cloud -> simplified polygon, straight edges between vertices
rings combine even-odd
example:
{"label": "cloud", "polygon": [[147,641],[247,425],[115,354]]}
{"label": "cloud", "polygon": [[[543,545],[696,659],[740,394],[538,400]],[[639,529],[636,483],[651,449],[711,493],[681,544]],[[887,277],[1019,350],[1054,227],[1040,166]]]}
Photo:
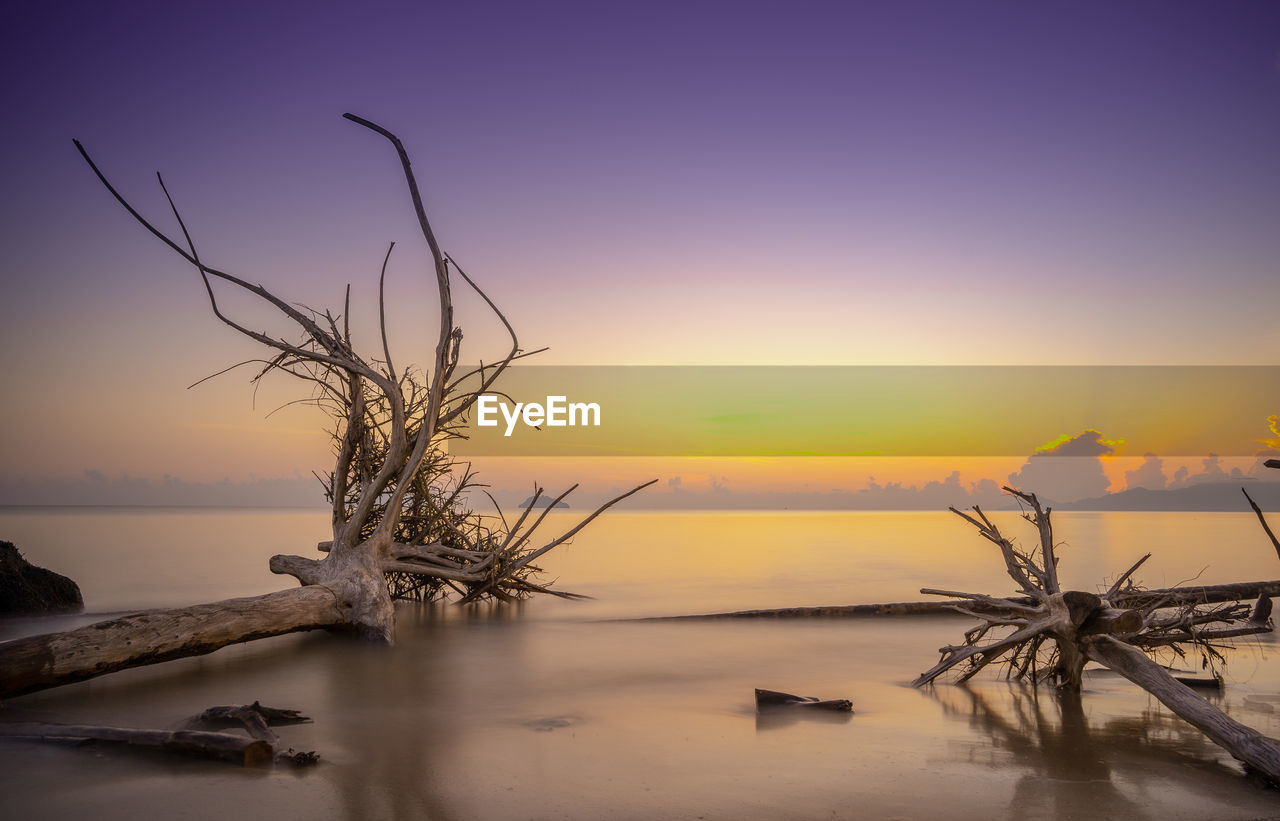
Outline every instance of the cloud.
{"label": "cloud", "polygon": [[899,482],[878,483],[873,476],[869,478],[867,486],[859,491],[842,506],[854,509],[911,509],[944,510],[948,507],[964,508],[976,504],[987,507],[1002,507],[1008,502],[996,482],[987,477],[966,487],[961,480],[959,471],[954,471],[943,480],[933,480],[920,487]]}
{"label": "cloud", "polygon": [[1275,450],[1280,449],[1280,414],[1273,414],[1266,418],[1272,437],[1266,439],[1260,440],[1268,450]]}
{"label": "cloud", "polygon": [[1038,456],[1087,457],[1096,457],[1114,454],[1117,447],[1124,445],[1124,439],[1106,440],[1098,430],[1089,429],[1075,436],[1065,434],[1050,442],[1036,448]]}
{"label": "cloud", "polygon": [[1191,485],[1227,480],[1232,477],[1222,468],[1220,456],[1212,453],[1202,461],[1202,470],[1198,473],[1185,477],[1185,485]]}
{"label": "cloud", "polygon": [[1011,485],[1023,491],[1035,493],[1045,499],[1060,503],[1102,496],[1109,492],[1110,482],[1103,469],[1100,457],[1113,454],[1123,440],[1107,441],[1099,431],[1088,429],[1074,436],[1064,435],[1038,448],[1036,453],[1029,457],[1020,470],[1008,476]]}
{"label": "cloud", "polygon": [[1265,445],[1263,449],[1255,453],[1255,462],[1246,472],[1246,476],[1265,481],[1280,481],[1280,471],[1266,467],[1265,463],[1269,460],[1280,457],[1280,414],[1274,414],[1265,418],[1272,436],[1258,441]]}
{"label": "cloud", "polygon": [[1140,487],[1155,490],[1164,489],[1169,482],[1163,472],[1163,460],[1154,453],[1145,453],[1143,465],[1125,473],[1126,489],[1130,489]]}

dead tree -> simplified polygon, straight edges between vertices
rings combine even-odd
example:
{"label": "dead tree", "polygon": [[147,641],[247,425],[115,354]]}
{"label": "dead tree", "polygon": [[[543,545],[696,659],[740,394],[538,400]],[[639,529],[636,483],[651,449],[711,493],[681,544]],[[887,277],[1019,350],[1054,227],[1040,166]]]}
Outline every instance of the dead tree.
{"label": "dead tree", "polygon": [[941,660],[912,683],[916,686],[929,684],[948,671],[959,669],[962,683],[995,662],[1005,665],[1009,678],[1055,683],[1062,688],[1078,691],[1085,663],[1094,660],[1139,685],[1242,762],[1280,785],[1280,744],[1233,720],[1170,675],[1166,668],[1149,658],[1146,653],[1164,647],[1181,656],[1197,651],[1205,665],[1222,660],[1223,641],[1272,630],[1270,597],[1264,592],[1253,605],[1221,595],[1205,596],[1192,587],[1183,596],[1165,595],[1154,597],[1136,587],[1132,577],[1152,554],[1143,555],[1101,594],[1061,589],[1050,509],[1043,508],[1035,495],[1004,487],[1024,505],[1024,517],[1037,531],[1037,547],[1024,552],[975,505],[972,516],[951,508],[995,545],[1018,592],[1006,597],[925,588],[920,592],[964,601],[951,608],[982,622],[964,634],[964,642],[940,648]]}
{"label": "dead tree", "polygon": [[[535,581],[537,559],[572,537],[604,510],[653,482],[649,482],[606,502],[566,532],[544,542],[532,541],[547,512],[527,522],[533,505],[511,524],[500,514],[484,518],[469,510],[466,493],[475,483],[468,469],[459,477],[445,444],[463,434],[473,402],[493,385],[511,363],[527,355],[503,312],[437,244],[405,147],[390,130],[348,113],[345,118],[389,140],[398,157],[418,222],[430,252],[438,299],[438,334],[430,368],[396,367],[387,339],[384,281],[394,242],[382,262],[378,285],[380,349],[370,356],[354,349],[350,324],[350,286],[341,312],[301,308],[249,280],[206,264],[160,175],[156,175],[182,237],[180,241],[161,231],[117,191],[78,140],[74,144],[99,180],[133,218],[197,271],[216,319],[269,349],[253,380],[279,372],[303,380],[313,392],[307,400],[326,410],[334,421],[335,468],[321,480],[331,507],[331,536],[320,559],[281,554],[270,558],[271,571],[296,577],[301,587],[255,597],[135,614],[69,631],[0,643],[0,697],[11,696],[135,666],[206,653],[230,644],[297,631],[317,629],[350,630],[386,643],[394,638],[393,592],[427,598],[454,592],[463,602],[489,597],[508,600],[550,590]],[[493,364],[459,372],[462,331],[453,323],[452,274],[476,292],[509,334],[509,349]],[[289,322],[296,337],[255,330],[225,313],[217,295],[225,288],[251,295]]]}

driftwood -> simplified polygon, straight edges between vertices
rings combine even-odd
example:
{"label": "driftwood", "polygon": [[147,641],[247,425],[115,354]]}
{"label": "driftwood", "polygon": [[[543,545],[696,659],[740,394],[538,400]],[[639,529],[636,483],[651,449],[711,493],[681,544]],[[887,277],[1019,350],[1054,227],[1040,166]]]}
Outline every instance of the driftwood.
{"label": "driftwood", "polygon": [[756,688],[755,695],[757,710],[796,708],[822,710],[837,712],[852,712],[852,703],[847,699],[821,700],[815,697],[800,696],[788,693]]}
{"label": "driftwood", "polygon": [[121,728],[85,725],[67,725],[43,723],[21,722],[17,723],[0,723],[0,736],[39,739],[66,739],[123,744],[131,746],[157,748],[166,751],[230,761],[246,766],[270,763],[274,756],[272,744],[264,740],[222,732],[178,731]]}
{"label": "driftwood", "polygon": [[[751,618],[851,618],[881,616],[960,616],[954,604],[936,601],[905,602],[759,609],[704,614],[646,617],[626,621],[652,621]],[[1141,608],[1157,602],[1167,606],[1231,602],[1252,599],[1270,602],[1270,597],[1280,596],[1280,580],[1167,588],[1132,590],[1112,595],[1111,601],[1124,608]],[[998,605],[990,608],[980,599],[972,599],[966,609],[981,612],[998,612]],[[963,598],[975,595],[930,589],[920,591],[925,593]],[[1033,607],[1035,600],[1029,597],[1009,596],[1008,601]]]}
{"label": "driftwood", "polygon": [[[206,653],[227,645],[306,629],[350,630],[379,642],[394,640],[393,595],[426,599],[455,594],[463,603],[485,598],[509,601],[552,590],[535,580],[540,568],[533,563],[577,533],[603,511],[651,482],[613,498],[556,538],[534,540],[547,511],[529,521],[531,508],[510,523],[501,512],[483,517],[466,506],[467,491],[480,489],[469,469],[459,469],[448,455],[447,441],[463,436],[472,406],[517,359],[527,356],[506,316],[438,244],[404,146],[392,132],[361,117],[345,118],[387,139],[397,155],[418,223],[431,255],[429,273],[438,294],[438,334],[430,368],[397,367],[387,343],[384,286],[391,249],[383,260],[378,286],[380,349],[364,354],[355,350],[349,321],[350,288],[341,312],[303,308],[240,276],[210,267],[199,252],[163,180],[156,175],[181,235],[169,236],[144,217],[108,180],[78,140],[75,145],[102,185],[137,222],[196,270],[217,320],[268,348],[268,357],[243,363],[255,365],[255,381],[277,372],[301,379],[313,393],[304,401],[327,411],[333,423],[334,469],[320,479],[332,512],[330,548],[322,559],[277,554],[268,562],[272,572],[293,576],[302,586],[262,596],[127,616],[76,630],[0,643],[0,698],[137,666]],[[460,373],[461,329],[454,324],[451,285],[455,275],[474,291],[505,328],[511,347],[492,364]],[[218,296],[222,288],[248,297],[289,323],[295,336],[255,330],[225,313]],[[553,500],[560,503],[576,485]]]}
{"label": "driftwood", "polygon": [[[156,748],[175,753],[229,761],[247,766],[269,763],[277,759],[300,765],[313,764],[319,759],[315,752],[277,751],[279,740],[271,725],[309,722],[308,718],[295,710],[266,707],[255,702],[250,705],[212,707],[190,720],[187,729],[177,731],[31,722],[0,723],[0,736],[45,740],[64,739],[121,744],[132,746]],[[210,725],[243,727],[250,737],[223,732],[212,732],[197,728]]]}
{"label": "driftwood", "polygon": [[[1245,488],[1240,488],[1259,521],[1265,533],[1276,550],[1279,557],[1280,555],[1280,541],[1270,527],[1260,507],[1248,493]],[[1269,467],[1273,466],[1269,460],[1267,464]],[[1274,466],[1280,467],[1280,461]]]}
{"label": "driftwood", "polygon": [[279,744],[279,737],[270,727],[279,724],[309,723],[310,719],[296,710],[266,707],[255,701],[249,705],[235,705],[211,707],[194,718],[191,723],[195,725],[212,726],[239,726],[245,729],[252,737],[275,745]]}
{"label": "driftwood", "polygon": [[993,663],[1003,664],[1010,678],[1056,682],[1062,689],[1079,690],[1084,666],[1089,661],[1099,662],[1139,685],[1250,768],[1280,785],[1280,744],[1235,721],[1195,694],[1142,651],[1164,646],[1181,655],[1197,650],[1206,660],[1223,658],[1218,648],[1228,639],[1271,631],[1269,590],[1264,587],[1255,604],[1240,601],[1239,594],[1247,590],[1251,596],[1259,592],[1260,584],[1219,586],[1214,599],[1232,590],[1238,598],[1213,601],[1203,592],[1190,591],[1180,596],[1138,590],[1131,579],[1151,554],[1141,557],[1101,595],[1060,589],[1050,509],[1043,509],[1035,495],[1004,488],[1025,505],[1024,518],[1036,528],[1038,546],[1022,551],[976,506],[972,516],[951,508],[998,548],[1008,574],[1019,590],[1015,598],[929,589],[921,591],[962,600],[954,609],[981,622],[965,634],[963,643],[941,647],[941,660],[913,682],[916,686],[926,685],[958,667],[963,682]]}
{"label": "driftwood", "polygon": [[8,697],[86,679],[123,669],[207,653],[229,644],[322,627],[336,628],[346,625],[340,593],[327,585],[313,585],[260,596],[230,600],[186,608],[149,611],[62,632],[21,638],[0,644],[0,697]]}

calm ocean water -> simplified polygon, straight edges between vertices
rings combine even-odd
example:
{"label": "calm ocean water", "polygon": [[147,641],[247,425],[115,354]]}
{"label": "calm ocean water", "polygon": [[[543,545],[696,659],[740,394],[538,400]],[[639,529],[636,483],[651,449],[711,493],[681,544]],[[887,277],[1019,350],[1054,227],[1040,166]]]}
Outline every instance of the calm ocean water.
{"label": "calm ocean water", "polygon": [[[905,686],[966,623],[948,618],[637,623],[626,618],[786,606],[918,600],[920,586],[994,592],[1010,589],[994,549],[951,514],[790,512],[623,513],[606,515],[543,564],[560,587],[596,597],[589,601],[538,600],[508,608],[401,607],[396,647],[379,648],[320,633],[276,638],[15,699],[4,706],[10,718],[173,728],[210,705],[256,701],[306,711],[316,722],[283,729],[287,745],[320,751],[322,764],[309,770],[259,770],[94,749],[10,741],[0,744],[0,804],[9,818],[270,817],[435,819],[512,818],[1251,818],[1280,816],[1280,796],[1245,781],[1235,763],[1141,691],[1103,670],[1089,674],[1083,699],[1075,703],[986,676],[966,688],[947,685],[920,692]],[[65,509],[0,509],[0,538],[16,542],[30,560],[77,579],[91,613],[179,605],[277,590],[290,582],[265,570],[273,552],[302,552],[327,535],[324,510]],[[1056,515],[1065,584],[1095,591],[1144,552],[1156,553],[1140,577],[1149,586],[1280,578],[1280,562],[1251,516],[1245,514],[1073,513]],[[1230,655],[1221,707],[1264,733],[1280,736],[1280,669],[1273,637],[1249,639]],[[831,720],[763,721],[753,711],[754,686],[853,701],[856,715]],[[5,638],[80,623],[78,618],[0,622]],[[1006,527],[1030,539],[1011,513]]]}

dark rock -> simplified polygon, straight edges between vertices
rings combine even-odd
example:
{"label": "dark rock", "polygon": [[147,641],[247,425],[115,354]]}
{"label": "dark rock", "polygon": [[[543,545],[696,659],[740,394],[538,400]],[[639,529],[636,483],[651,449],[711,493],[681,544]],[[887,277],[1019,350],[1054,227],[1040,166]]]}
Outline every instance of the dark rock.
{"label": "dark rock", "polygon": [[49,614],[71,612],[77,612],[83,609],[83,599],[78,585],[69,578],[45,569],[33,566],[25,560],[16,546],[9,542],[0,541],[0,616]]}

